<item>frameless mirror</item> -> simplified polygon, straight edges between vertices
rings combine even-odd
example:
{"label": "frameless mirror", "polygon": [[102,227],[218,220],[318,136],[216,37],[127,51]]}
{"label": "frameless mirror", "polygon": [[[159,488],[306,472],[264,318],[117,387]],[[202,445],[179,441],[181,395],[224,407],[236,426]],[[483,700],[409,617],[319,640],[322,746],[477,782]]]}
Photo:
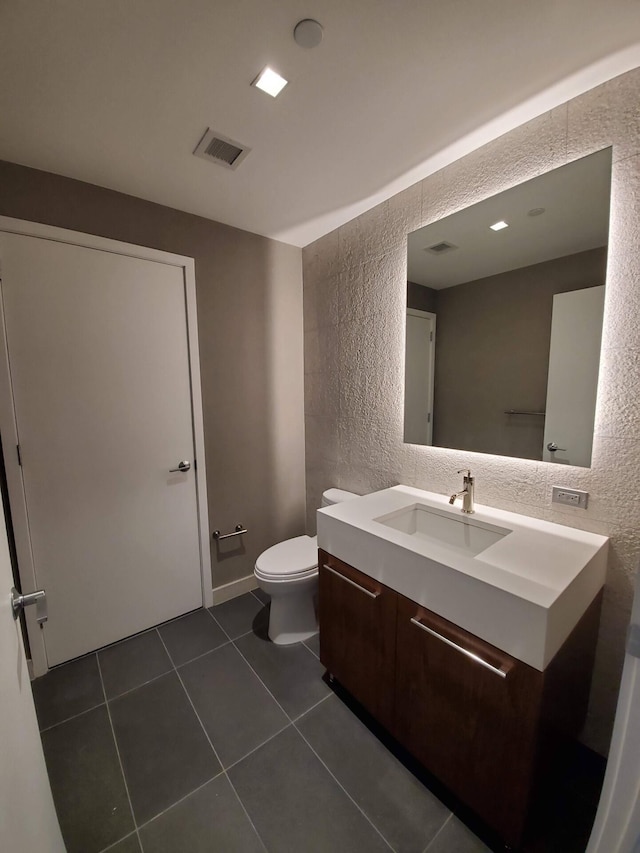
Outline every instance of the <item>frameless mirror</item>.
{"label": "frameless mirror", "polygon": [[590,466],[601,341],[609,218],[611,149],[604,150],[552,171],[411,233],[408,238],[405,386],[405,442],[583,466]]}

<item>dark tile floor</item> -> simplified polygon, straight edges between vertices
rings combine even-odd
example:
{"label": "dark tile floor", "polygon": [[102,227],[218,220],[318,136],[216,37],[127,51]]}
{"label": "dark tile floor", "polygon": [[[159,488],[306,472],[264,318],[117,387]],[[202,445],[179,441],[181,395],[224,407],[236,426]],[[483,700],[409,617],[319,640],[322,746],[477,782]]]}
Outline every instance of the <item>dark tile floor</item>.
{"label": "dark tile floor", "polygon": [[[267,641],[268,604],[264,594],[256,591],[207,610],[198,611],[60,667],[34,682],[34,698],[54,797],[68,853],[211,853],[265,853],[373,853],[390,850],[399,853],[478,853],[500,848],[476,826],[476,835],[424,784],[425,778],[348,698],[328,688],[318,656],[318,637],[286,648]],[[528,849],[535,853],[582,853],[596,806],[602,768],[585,765],[574,761],[575,778],[568,779]]]}

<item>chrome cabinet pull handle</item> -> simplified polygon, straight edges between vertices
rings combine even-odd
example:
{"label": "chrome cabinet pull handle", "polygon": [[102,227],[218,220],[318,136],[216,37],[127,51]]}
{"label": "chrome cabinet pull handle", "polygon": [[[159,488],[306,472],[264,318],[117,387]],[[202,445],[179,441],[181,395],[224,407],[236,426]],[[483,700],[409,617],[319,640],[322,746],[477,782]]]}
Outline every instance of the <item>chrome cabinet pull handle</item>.
{"label": "chrome cabinet pull handle", "polygon": [[477,655],[462,647],[433,630],[425,625],[415,618],[411,618],[411,622],[418,627],[469,658],[502,678],[506,678],[507,672],[489,663]]}
{"label": "chrome cabinet pull handle", "polygon": [[173,469],[169,469],[169,472],[172,473],[178,472],[185,473],[190,470],[191,464],[187,459],[183,461],[179,462],[178,467]]}
{"label": "chrome cabinet pull handle", "polygon": [[380,591],[374,593],[370,591],[348,578],[337,571],[328,565],[324,563],[323,568],[350,585],[357,589],[361,592],[374,599],[378,598],[380,595]]}

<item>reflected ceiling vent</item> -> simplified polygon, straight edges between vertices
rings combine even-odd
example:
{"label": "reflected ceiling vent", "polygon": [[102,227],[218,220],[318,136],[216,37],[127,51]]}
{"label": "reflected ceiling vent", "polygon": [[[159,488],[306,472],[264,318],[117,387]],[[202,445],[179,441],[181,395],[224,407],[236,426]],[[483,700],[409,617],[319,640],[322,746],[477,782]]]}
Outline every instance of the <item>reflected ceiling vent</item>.
{"label": "reflected ceiling vent", "polygon": [[433,253],[434,254],[443,254],[454,250],[459,247],[446,241],[441,241],[437,243],[427,247],[425,247],[424,251]]}
{"label": "reflected ceiling vent", "polygon": [[236,169],[252,149],[208,128],[194,151],[194,155],[206,160],[231,169]]}

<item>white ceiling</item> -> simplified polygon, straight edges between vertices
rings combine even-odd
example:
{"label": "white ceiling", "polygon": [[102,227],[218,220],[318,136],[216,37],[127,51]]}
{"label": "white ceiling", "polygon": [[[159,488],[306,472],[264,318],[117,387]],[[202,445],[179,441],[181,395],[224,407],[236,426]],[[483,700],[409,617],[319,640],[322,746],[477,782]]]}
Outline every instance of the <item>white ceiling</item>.
{"label": "white ceiling", "polygon": [[[411,233],[408,238],[407,279],[437,290],[476,280],[606,245],[608,241],[611,174],[611,149],[609,148],[541,175]],[[444,240],[457,248],[438,254],[424,250]],[[491,230],[489,226],[501,220],[506,221],[509,227],[498,231]],[[544,214],[530,217],[529,210],[544,208]]]}
{"label": "white ceiling", "polygon": [[[302,246],[372,205],[473,147],[585,89],[640,64],[640,2],[634,0],[373,0],[48,0],[1,0],[0,5],[0,158],[91,182]],[[192,152],[207,126],[253,149],[235,172],[193,157]],[[296,21],[313,16],[324,25],[324,40],[317,49],[300,49],[291,36]],[[291,81],[276,101],[249,85],[254,77],[268,63]]]}

